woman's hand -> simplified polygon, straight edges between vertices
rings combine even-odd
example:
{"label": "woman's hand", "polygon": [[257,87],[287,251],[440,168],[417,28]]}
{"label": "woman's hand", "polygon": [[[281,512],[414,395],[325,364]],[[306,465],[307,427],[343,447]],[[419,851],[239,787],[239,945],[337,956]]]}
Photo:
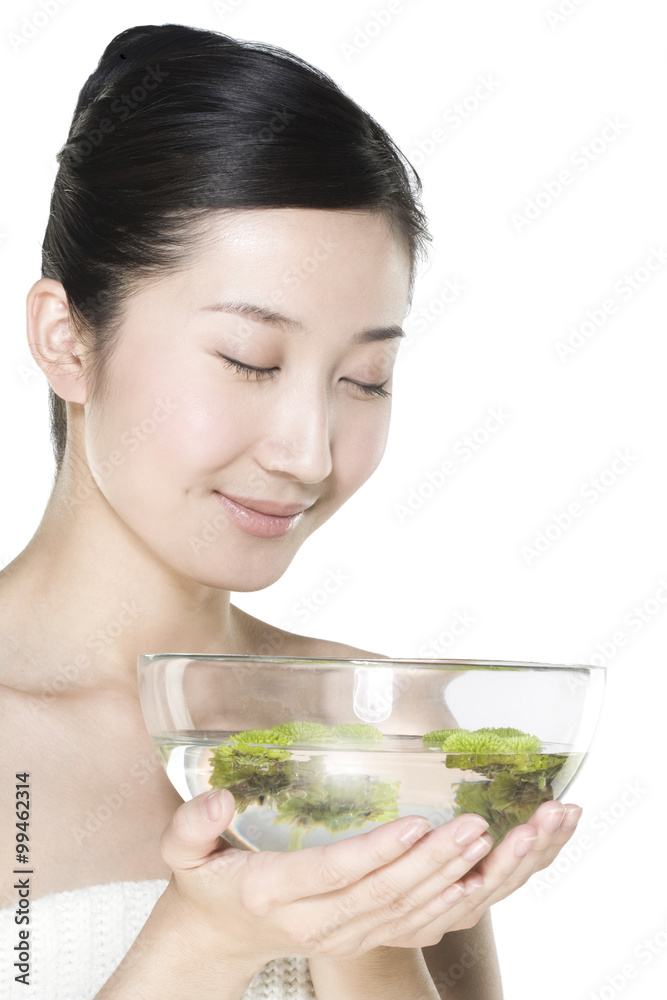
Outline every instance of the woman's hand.
{"label": "woman's hand", "polygon": [[[232,794],[225,790],[203,794],[179,807],[162,837],[162,856],[174,873],[170,888],[177,898],[183,925],[194,941],[205,942],[241,963],[254,962],[258,968],[276,957],[326,955],[335,959],[354,958],[380,946],[418,948],[437,943],[447,931],[472,927],[492,902],[502,898],[551,861],[571,833],[547,833],[542,814],[551,811],[565,813],[560,803],[543,804],[529,823],[512,832],[480,866],[492,843],[484,819],[473,814],[463,815],[431,831],[420,817],[405,817],[325,847],[313,847],[294,852],[249,852],[228,847],[220,852],[218,837],[232,819],[234,804]],[[515,843],[534,836],[533,848],[522,859],[515,856]],[[402,843],[400,838],[413,826],[426,833],[412,846]]]}
{"label": "woman's hand", "polygon": [[[176,917],[186,936],[211,953],[223,953],[241,965],[254,961],[258,969],[274,958],[326,954],[339,958],[358,956],[379,945],[393,946],[397,938],[409,932],[415,941],[405,947],[418,947],[433,939],[429,930],[421,939],[417,928],[423,912],[424,905],[464,876],[490,849],[492,839],[484,832],[488,825],[479,815],[463,815],[429,832],[428,822],[417,816],[400,818],[369,831],[324,847],[312,847],[293,852],[251,852],[227,847],[220,851],[219,837],[232,819],[235,801],[228,790],[202,794],[180,806],[162,836],[161,854],[174,873],[168,890]],[[411,847],[400,839],[415,826],[417,838],[428,831],[428,844]],[[439,901],[435,905],[441,916],[454,908],[451,902]],[[426,901],[424,881],[429,881]]]}
{"label": "woman's hand", "polygon": [[[417,934],[408,933],[392,941],[394,947],[422,947],[437,944],[446,932],[468,929],[475,925],[492,904],[505,898],[526,882],[533,874],[549,866],[574,833],[582,811],[578,805],[551,801],[540,805],[529,822],[511,830],[494,850],[471,868],[470,872],[445,891],[444,897],[451,904],[445,914],[438,916],[435,904],[429,912],[435,913],[430,924],[426,926],[419,922]],[[429,838],[423,838],[419,846],[426,846]],[[425,887],[423,891],[425,897],[430,891]],[[425,935],[430,935],[430,940],[424,941]]]}

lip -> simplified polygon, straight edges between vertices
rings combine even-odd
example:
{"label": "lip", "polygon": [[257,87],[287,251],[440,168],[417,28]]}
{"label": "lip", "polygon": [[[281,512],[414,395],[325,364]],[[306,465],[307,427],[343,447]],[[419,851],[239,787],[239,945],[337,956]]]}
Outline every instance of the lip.
{"label": "lip", "polygon": [[236,499],[214,491],[217,499],[229,517],[243,530],[249,534],[261,537],[278,537],[286,534],[293,529],[301,519],[304,511],[309,508],[302,505],[283,505],[266,501],[261,501],[248,498],[248,502],[255,506],[249,506]]}
{"label": "lip", "polygon": [[228,499],[238,505],[252,511],[271,516],[288,517],[302,512],[312,505],[310,504],[299,503],[295,504],[282,504],[269,501],[257,500],[250,498],[243,498],[224,495]]}

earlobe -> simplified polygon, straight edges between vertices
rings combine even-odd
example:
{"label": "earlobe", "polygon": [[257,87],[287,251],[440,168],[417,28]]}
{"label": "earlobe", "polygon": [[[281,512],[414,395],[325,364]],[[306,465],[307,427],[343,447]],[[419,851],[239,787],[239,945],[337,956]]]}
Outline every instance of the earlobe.
{"label": "earlobe", "polygon": [[81,359],[83,346],[73,330],[65,290],[61,283],[53,279],[41,278],[29,290],[26,303],[26,317],[28,341],[33,358],[45,374],[54,392],[64,400],[84,404],[88,398]]}

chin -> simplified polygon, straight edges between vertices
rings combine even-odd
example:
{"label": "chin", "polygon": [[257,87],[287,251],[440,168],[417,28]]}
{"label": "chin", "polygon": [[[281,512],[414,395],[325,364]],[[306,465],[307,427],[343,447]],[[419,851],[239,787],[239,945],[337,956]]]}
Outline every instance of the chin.
{"label": "chin", "polygon": [[279,580],[289,566],[298,549],[294,549],[270,556],[266,551],[258,552],[254,558],[244,557],[235,560],[230,558],[228,553],[220,553],[220,558],[210,557],[205,561],[191,560],[187,567],[179,567],[172,564],[172,569],[196,583],[208,587],[233,592],[251,592],[263,590]]}

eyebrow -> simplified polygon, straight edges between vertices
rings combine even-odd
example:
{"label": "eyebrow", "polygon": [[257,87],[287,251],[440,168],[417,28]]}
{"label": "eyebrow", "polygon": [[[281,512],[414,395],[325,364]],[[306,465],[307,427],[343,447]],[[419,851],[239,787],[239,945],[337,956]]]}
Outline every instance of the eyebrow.
{"label": "eyebrow", "polygon": [[[275,325],[280,325],[288,329],[303,330],[305,325],[300,321],[286,316],[273,310],[252,303],[236,301],[226,301],[203,306],[201,310],[236,314],[246,316],[254,320]],[[405,332],[400,326],[390,325],[381,327],[365,329],[355,334],[350,341],[354,344],[359,344],[405,337]]]}

